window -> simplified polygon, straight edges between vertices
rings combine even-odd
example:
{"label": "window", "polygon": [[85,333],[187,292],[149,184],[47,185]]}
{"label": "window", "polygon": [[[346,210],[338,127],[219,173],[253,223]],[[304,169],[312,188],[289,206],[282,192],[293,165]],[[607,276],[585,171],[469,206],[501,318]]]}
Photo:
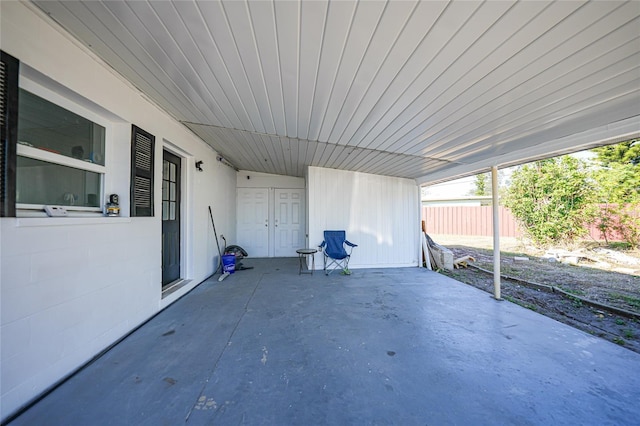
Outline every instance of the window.
{"label": "window", "polygon": [[0,217],[15,217],[15,183],[16,161],[16,143],[18,88],[19,60],[0,50]]}
{"label": "window", "polygon": [[106,127],[82,116],[83,110],[77,106],[75,113],[20,87],[18,110],[18,132],[16,188],[16,203],[18,208],[27,209],[42,209],[44,205],[57,205],[66,206],[67,210],[101,211],[103,196],[103,185],[105,170],[105,149]]}
{"label": "window", "polygon": [[171,221],[179,220],[180,212],[180,190],[179,186],[180,178],[180,158],[167,151],[163,152],[162,195],[162,221],[172,220]]}
{"label": "window", "polygon": [[18,203],[32,205],[62,205],[72,207],[100,207],[101,175],[102,174],[21,156],[17,157],[17,186],[16,197]]}

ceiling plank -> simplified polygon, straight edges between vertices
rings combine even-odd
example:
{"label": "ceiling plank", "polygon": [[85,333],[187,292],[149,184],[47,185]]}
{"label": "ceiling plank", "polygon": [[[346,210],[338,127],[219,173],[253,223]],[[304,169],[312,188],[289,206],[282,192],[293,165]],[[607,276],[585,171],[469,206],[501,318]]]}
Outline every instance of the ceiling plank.
{"label": "ceiling plank", "polygon": [[634,119],[640,116],[640,9],[634,1],[583,2],[349,1],[203,1],[193,0],[154,2],[51,0],[35,4],[112,68],[237,167],[267,173],[302,176],[309,165],[412,178],[422,183],[485,170],[489,167],[573,150],[620,139],[621,133],[593,143],[585,138],[570,139],[570,135],[601,135],[592,129],[618,129],[628,135],[640,130]]}
{"label": "ceiling plank", "polygon": [[333,91],[338,73],[343,61],[348,40],[350,38],[357,8],[360,3],[352,2],[331,2],[328,7],[321,53],[317,69],[316,86],[311,101],[312,105],[310,117],[307,125],[308,131],[301,137],[306,139],[317,140],[322,122],[326,112],[330,97]]}
{"label": "ceiling plank", "polygon": [[[360,128],[353,136],[359,145],[377,148],[377,144],[371,142],[388,127],[392,133],[399,125],[404,123],[404,114],[416,115],[408,107],[421,96],[425,98],[421,104],[438,97],[438,83],[446,80],[445,87],[458,80],[464,72],[474,67],[476,63],[492,49],[499,40],[490,37],[492,28],[500,27],[504,16],[514,5],[508,2],[488,2],[480,5],[465,21],[459,20],[458,26],[450,25],[451,18],[449,14],[445,14],[442,20],[436,23],[434,30],[442,33],[437,36],[447,40],[442,45],[426,44],[406,65],[397,78],[390,85],[381,102],[385,106],[378,115],[373,116],[368,126]],[[449,8],[448,13],[456,13],[455,8]],[[402,79],[403,74],[408,77]],[[468,42],[475,39],[473,43]]]}
{"label": "ceiling plank", "polygon": [[304,139],[308,137],[309,125],[311,118],[313,102],[318,83],[319,66],[321,59],[323,42],[325,36],[329,11],[329,3],[325,1],[314,1],[301,3],[300,32],[299,38],[300,48],[300,58],[299,67],[300,71],[297,101],[298,110],[297,121],[297,134],[288,136]]}

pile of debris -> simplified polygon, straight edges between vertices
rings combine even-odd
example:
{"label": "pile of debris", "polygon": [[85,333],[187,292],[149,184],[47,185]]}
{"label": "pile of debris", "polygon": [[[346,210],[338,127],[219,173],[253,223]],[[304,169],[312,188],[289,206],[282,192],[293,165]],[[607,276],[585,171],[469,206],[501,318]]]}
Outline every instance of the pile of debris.
{"label": "pile of debris", "polygon": [[453,252],[449,249],[436,243],[429,235],[423,232],[423,242],[422,240],[424,261],[427,268],[431,270],[444,270],[451,271],[462,267],[466,268],[469,262],[473,262],[476,260],[471,256],[469,255],[454,259]]}
{"label": "pile of debris", "polygon": [[563,249],[548,249],[541,258],[550,262],[561,262],[567,264],[584,266],[630,274],[637,273],[640,268],[640,259],[625,254],[620,252],[601,247],[590,249],[582,248],[571,251]]}

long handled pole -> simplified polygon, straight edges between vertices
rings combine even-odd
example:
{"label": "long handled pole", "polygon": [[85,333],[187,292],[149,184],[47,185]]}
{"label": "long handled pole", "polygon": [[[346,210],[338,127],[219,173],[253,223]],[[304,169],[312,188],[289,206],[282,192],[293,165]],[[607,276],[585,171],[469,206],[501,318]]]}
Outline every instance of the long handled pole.
{"label": "long handled pole", "polygon": [[218,266],[214,272],[214,275],[220,268],[222,264],[222,255],[217,234],[213,217],[211,208],[212,207],[208,206],[208,209],[212,224],[215,238],[218,252],[219,254],[219,261]]}

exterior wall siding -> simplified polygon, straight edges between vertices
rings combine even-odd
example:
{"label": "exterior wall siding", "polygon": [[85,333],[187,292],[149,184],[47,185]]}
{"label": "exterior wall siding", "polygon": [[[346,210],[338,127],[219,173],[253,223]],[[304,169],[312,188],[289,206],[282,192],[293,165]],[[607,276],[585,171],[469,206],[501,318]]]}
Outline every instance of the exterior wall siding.
{"label": "exterior wall siding", "polygon": [[[316,247],[323,241],[323,230],[346,230],[348,240],[359,245],[354,249],[350,264],[350,268],[383,267],[401,267],[418,265],[420,227],[419,220],[419,194],[417,184],[412,180],[315,167],[309,167],[307,175],[309,246]],[[316,263],[316,268],[323,268],[320,257]]]}
{"label": "exterior wall siding", "polygon": [[[236,237],[236,172],[216,160],[217,153],[180,124],[147,100],[99,61],[44,20],[29,4],[21,2],[0,2],[0,48],[20,60],[22,70],[34,81],[69,98],[70,102],[82,102],[105,113],[112,126],[112,135],[107,142],[105,192],[120,194],[123,217],[0,218],[0,293],[1,305],[0,420],[6,418],[209,276],[216,268],[218,255],[207,207],[212,206],[218,234],[224,233],[231,241]],[[188,283],[164,299],[161,293],[161,233],[162,153],[163,147],[183,157],[183,234],[182,275]],[[156,137],[155,164],[155,216],[147,218],[128,218],[131,124],[136,124]],[[195,160],[204,162],[204,172],[195,172]]]}

